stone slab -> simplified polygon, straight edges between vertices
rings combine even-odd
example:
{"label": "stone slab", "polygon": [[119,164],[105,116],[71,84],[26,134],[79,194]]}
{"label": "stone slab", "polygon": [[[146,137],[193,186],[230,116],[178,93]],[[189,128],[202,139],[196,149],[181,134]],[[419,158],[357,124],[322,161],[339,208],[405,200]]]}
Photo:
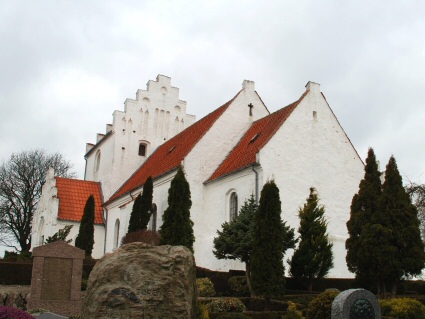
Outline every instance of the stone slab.
{"label": "stone slab", "polygon": [[193,254],[184,246],[151,246],[141,243],[131,243],[121,247],[111,254],[105,255],[95,266],[89,277],[87,292],[81,315],[82,319],[136,318],[153,319],[192,319],[195,315],[196,295],[195,272],[195,265]]}
{"label": "stone slab", "polygon": [[44,312],[46,313],[41,313],[40,315],[36,316],[36,318],[43,319],[68,319],[68,317],[62,316],[54,313],[48,312]]}

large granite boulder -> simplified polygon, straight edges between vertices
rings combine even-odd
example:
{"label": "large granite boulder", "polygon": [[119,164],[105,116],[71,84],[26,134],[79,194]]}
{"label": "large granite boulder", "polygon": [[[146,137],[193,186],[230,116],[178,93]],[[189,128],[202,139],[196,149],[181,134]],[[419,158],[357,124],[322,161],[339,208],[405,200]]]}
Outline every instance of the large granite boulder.
{"label": "large granite boulder", "polygon": [[194,258],[190,250],[182,246],[152,246],[142,243],[132,243],[122,246],[113,253],[105,255],[96,265],[90,275],[88,282],[88,288],[81,315],[81,319],[104,318],[131,318],[158,319],[162,318],[173,319],[191,319],[195,317],[196,290],[195,265]]}

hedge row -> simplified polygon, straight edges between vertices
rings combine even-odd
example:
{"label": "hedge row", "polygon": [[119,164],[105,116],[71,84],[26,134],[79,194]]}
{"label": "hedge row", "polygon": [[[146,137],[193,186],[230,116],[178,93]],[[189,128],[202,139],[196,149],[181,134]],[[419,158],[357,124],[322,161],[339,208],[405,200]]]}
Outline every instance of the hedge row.
{"label": "hedge row", "polygon": [[[32,269],[32,263],[26,262],[12,262],[0,261],[0,285],[31,285]],[[85,261],[83,265],[83,279],[87,279],[94,266],[96,261]]]}
{"label": "hedge row", "polygon": [[[0,285],[30,285],[32,273],[32,262],[22,261],[11,262],[0,259]],[[196,267],[196,278],[209,278],[213,283],[218,296],[230,296],[229,279],[234,276],[242,276],[246,273],[244,271],[232,270],[225,272],[212,271],[206,268]],[[313,286],[314,290],[319,292],[331,288],[335,288],[341,291],[353,288],[357,288],[355,281],[351,279],[325,278],[316,281]],[[425,281],[419,280],[417,281],[405,281],[400,284],[398,292],[400,294],[425,295]],[[286,285],[287,295],[294,292],[301,293],[306,291],[306,287],[303,282],[292,278],[286,278]],[[97,260],[84,260],[83,269],[83,279],[87,279]]]}

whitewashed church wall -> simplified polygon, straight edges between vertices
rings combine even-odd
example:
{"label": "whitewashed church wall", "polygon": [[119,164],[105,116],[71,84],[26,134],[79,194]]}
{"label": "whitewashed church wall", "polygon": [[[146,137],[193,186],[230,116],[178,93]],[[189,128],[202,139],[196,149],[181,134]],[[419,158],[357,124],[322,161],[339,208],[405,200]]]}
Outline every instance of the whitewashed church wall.
{"label": "whitewashed church wall", "polygon": [[[92,257],[96,259],[101,258],[104,253],[104,247],[105,229],[103,225],[94,225],[94,244],[92,253]],[[78,222],[63,220],[57,220],[57,223],[53,226],[50,234],[45,237],[46,238],[55,234],[59,229],[63,229],[67,225],[71,225],[73,226],[67,238],[67,240],[72,239],[71,245],[75,246],[75,241],[77,236],[79,232],[80,223]]]}
{"label": "whitewashed church wall", "polygon": [[[87,160],[86,180],[102,181],[103,194],[106,200],[122,185],[158,146],[195,122],[195,116],[186,113],[186,102],[179,99],[179,89],[171,85],[171,80],[168,76],[158,75],[156,81],[148,81],[147,90],[137,90],[136,99],[127,99],[124,104],[124,111],[113,111],[113,124],[107,127],[107,131],[112,129],[113,133],[104,143],[97,146],[89,156]],[[96,158],[97,147],[106,155],[101,160],[101,165],[98,175],[94,174],[96,163]],[[139,155],[139,144],[146,145],[146,155]]]}
{"label": "whitewashed church wall", "polygon": [[[112,136],[107,137],[105,141],[98,146],[96,150],[89,154],[86,159],[86,167],[85,180],[92,181],[101,182],[102,186],[102,193],[104,200],[108,199],[120,184],[122,179],[120,175],[114,174],[114,167],[115,141],[115,134],[110,135]],[[97,159],[99,155],[100,160]]]}
{"label": "whitewashed church wall", "polygon": [[[192,202],[191,217],[195,225],[194,230],[196,241],[194,247],[197,264],[202,265],[208,261],[200,255],[205,250],[212,250],[212,245],[206,246],[202,245],[204,236],[211,238],[212,236],[209,225],[205,221],[206,204],[205,197],[205,189],[203,184],[213,173],[219,165],[238,142],[243,135],[250,126],[252,122],[270,113],[268,111],[255,91],[254,84],[252,81],[244,81],[243,85],[243,89],[240,93],[227,109],[204,136],[195,146],[184,160],[184,168],[187,179],[190,185]],[[248,105],[250,102],[254,105],[251,117]]]}
{"label": "whitewashed church wall", "polygon": [[[195,253],[197,253],[197,264],[201,264],[206,268],[224,271],[231,269],[245,270],[245,264],[234,260],[218,260],[212,252],[214,246],[213,241],[217,234],[217,230],[222,230],[221,224],[230,221],[230,197],[233,192],[237,193],[238,201],[237,210],[238,212],[248,198],[253,194],[255,199],[256,179],[255,174],[251,167],[241,171],[205,185],[205,209],[198,223],[195,247]],[[259,173],[259,183],[261,183],[261,170],[258,166],[256,169]]]}
{"label": "whitewashed church wall", "polygon": [[45,183],[42,189],[42,193],[33,217],[33,221],[31,233],[31,249],[40,245],[42,241],[56,232],[54,230],[58,214],[59,202],[57,195],[56,179],[54,177],[54,171],[51,167],[47,172]]}
{"label": "whitewashed church wall", "polygon": [[328,232],[333,243],[334,261],[334,267],[329,273],[328,277],[353,277],[347,268],[345,261],[345,242],[347,235],[346,223],[349,218],[350,206],[353,195],[358,191],[358,185],[364,174],[364,166],[320,92],[319,84],[311,84],[311,91],[294,111],[284,124],[261,151],[259,156],[265,181],[269,179],[274,179],[280,190],[280,196],[282,204],[282,219],[287,221],[290,226],[297,229],[299,225],[298,210],[305,202],[309,194],[310,187],[316,187],[321,204],[325,206],[325,215],[328,222]]}
{"label": "whitewashed church wall", "polygon": [[[120,246],[122,238],[127,232],[131,213],[134,201],[138,194],[142,192],[142,188],[141,188],[130,193],[133,196],[127,195],[111,203],[107,207],[107,223],[106,252],[112,252],[116,248],[115,243],[115,234],[114,229],[116,221],[119,220],[119,241],[118,246]],[[157,215],[156,229],[157,231],[162,224],[162,217],[163,213],[168,206],[168,189],[170,188],[171,182],[176,172],[173,172],[154,181],[153,186],[153,201],[157,206]],[[148,225],[148,229],[152,229],[152,219]]]}

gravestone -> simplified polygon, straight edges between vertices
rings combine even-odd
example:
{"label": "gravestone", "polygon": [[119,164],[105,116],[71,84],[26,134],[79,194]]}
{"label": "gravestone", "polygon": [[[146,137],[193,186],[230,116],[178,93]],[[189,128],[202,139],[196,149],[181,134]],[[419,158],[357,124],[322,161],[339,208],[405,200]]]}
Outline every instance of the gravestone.
{"label": "gravestone", "polygon": [[37,316],[36,317],[36,318],[41,319],[68,319],[68,317],[63,316],[59,315],[49,312],[45,312]]}
{"label": "gravestone", "polygon": [[367,290],[361,289],[349,289],[351,290],[346,290],[337,295],[332,304],[331,319],[381,319],[381,310],[376,296]]}
{"label": "gravestone", "polygon": [[195,265],[193,256],[188,248],[181,246],[152,246],[138,242],[124,245],[113,253],[105,255],[96,265],[90,274],[87,291],[81,315],[81,319],[132,318],[155,319],[190,319],[195,317],[196,292]]}
{"label": "gravestone", "polygon": [[31,289],[31,293],[27,308],[30,309],[45,309],[61,315],[71,315],[80,313],[82,304],[81,297],[81,285],[83,261],[85,254],[84,250],[72,246],[62,241],[58,241],[52,243],[34,248],[33,253],[34,258],[33,263]]}

